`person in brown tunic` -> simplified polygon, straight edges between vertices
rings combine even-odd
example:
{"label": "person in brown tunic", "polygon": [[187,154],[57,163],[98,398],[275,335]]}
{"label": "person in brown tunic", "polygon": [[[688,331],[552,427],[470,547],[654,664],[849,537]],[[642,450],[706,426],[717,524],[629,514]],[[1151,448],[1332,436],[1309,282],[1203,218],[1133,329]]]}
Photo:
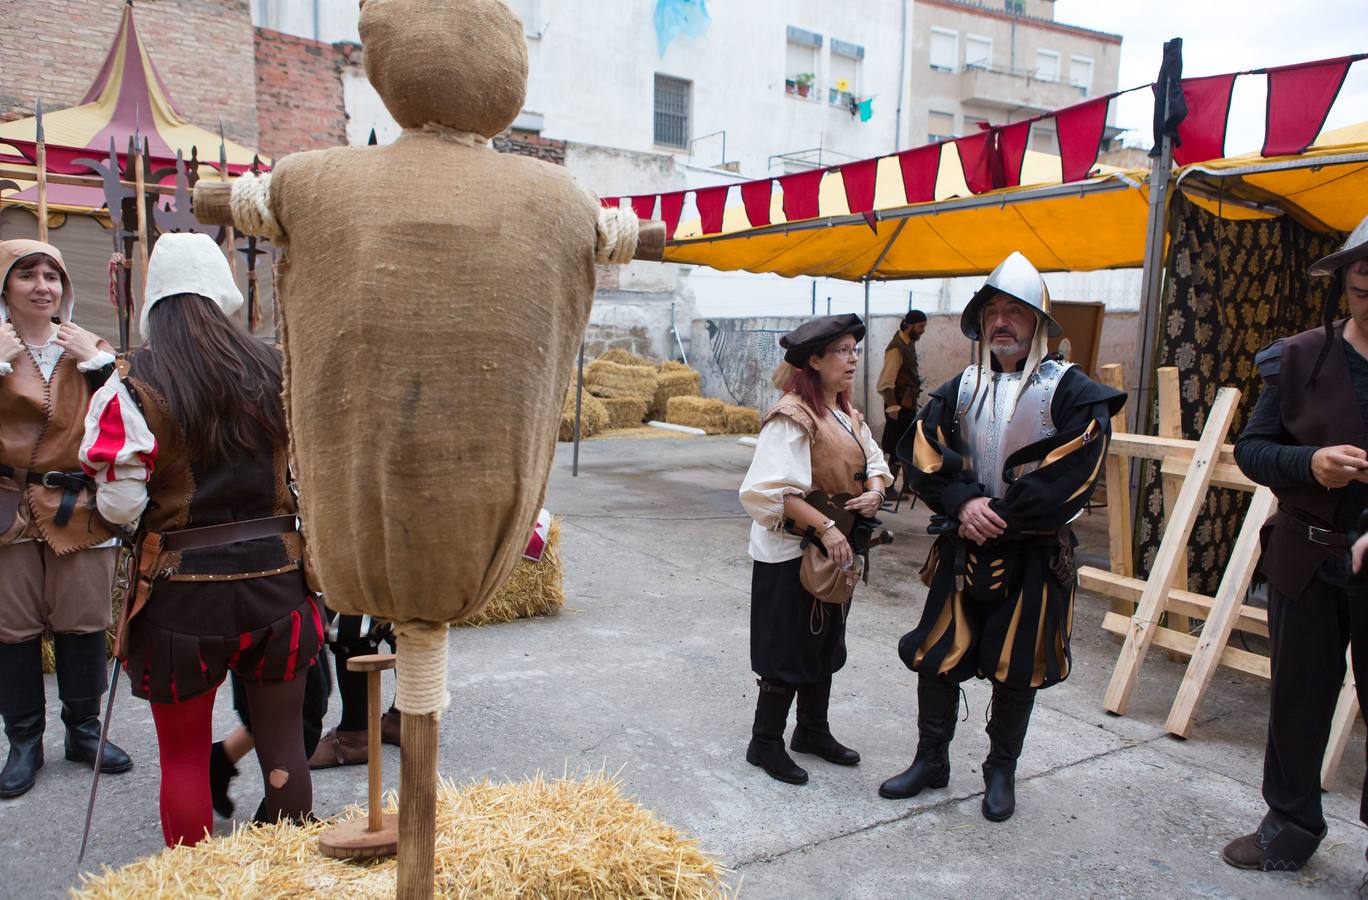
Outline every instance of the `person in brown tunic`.
{"label": "person in brown tunic", "polygon": [[833,738],[827,718],[833,675],[846,661],[845,630],[848,604],[821,602],[806,591],[800,579],[804,531],[809,540],[820,540],[829,558],[845,568],[854,562],[851,544],[834,522],[803,499],[813,490],[853,496],[844,508],[868,519],[876,514],[883,501],[883,490],[891,481],[886,463],[863,418],[849,400],[865,326],[858,316],[849,314],[813,320],[780,339],[786,358],[775,373],[775,382],[785,393],[765,417],[752,464],[740,489],[740,500],[753,519],[749,551],[754,560],[751,605],[751,664],[760,688],[747,760],[778,780],[801,785],[809,776],[784,750],[783,737],[790,705],[797,699],[797,723],[790,747],[840,765],[856,765],[861,756]]}
{"label": "person in brown tunic", "polygon": [[295,501],[288,479],[280,354],[227,317],[243,302],[221,251],[209,236],[188,233],[162,235],[149,263],[142,329],[146,343],[131,356],[127,378],[112,377],[92,400],[80,457],[98,485],[97,503],[107,520],[128,523],[141,519],[135,588],[119,632],[119,650],[135,695],[151,701],[162,771],[160,806],[165,844],[197,844],[212,824],[209,775],[213,697],[230,669],[238,675],[247,693],[256,752],[265,784],[264,820],[303,819],[311,812],[312,797],[302,724],[306,677],[324,638],[319,604],[305,583]]}
{"label": "person in brown tunic", "polygon": [[[0,798],[18,797],[31,789],[44,762],[42,741],[46,718],[40,642],[45,631],[53,636],[66,758],[94,766],[100,731],[98,708],[107,686],[106,632],[111,622],[111,593],[117,547],[114,532],[95,511],[93,487],[80,469],[78,458],[83,419],[92,394],[115,359],[109,344],[73,323],[74,291],[58,248],[35,240],[0,241],[0,482],[0,690],[0,708],[10,752],[0,778]],[[133,764],[119,747],[108,744],[101,771],[122,773]]]}

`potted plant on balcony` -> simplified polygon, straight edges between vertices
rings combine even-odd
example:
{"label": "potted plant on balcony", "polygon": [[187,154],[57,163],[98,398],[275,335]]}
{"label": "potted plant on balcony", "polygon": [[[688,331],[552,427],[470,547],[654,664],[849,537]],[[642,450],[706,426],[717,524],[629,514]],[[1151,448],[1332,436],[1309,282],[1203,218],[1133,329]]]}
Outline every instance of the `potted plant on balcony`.
{"label": "potted plant on balcony", "polygon": [[809,72],[795,74],[794,81],[798,95],[802,97],[808,97],[810,93],[815,77],[813,73]]}

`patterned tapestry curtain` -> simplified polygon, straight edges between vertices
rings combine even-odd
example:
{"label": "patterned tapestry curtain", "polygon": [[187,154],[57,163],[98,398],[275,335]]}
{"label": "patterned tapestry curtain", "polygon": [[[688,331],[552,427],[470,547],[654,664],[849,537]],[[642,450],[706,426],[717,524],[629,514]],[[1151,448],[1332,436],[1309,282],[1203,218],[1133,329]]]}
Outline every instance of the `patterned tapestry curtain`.
{"label": "patterned tapestry curtain", "polygon": [[[1273,340],[1319,326],[1330,278],[1311,278],[1306,271],[1314,260],[1337,249],[1344,235],[1313,232],[1286,216],[1270,220],[1225,221],[1188,201],[1181,193],[1176,193],[1170,211],[1170,242],[1157,365],[1179,368],[1184,438],[1198,439],[1218,387],[1233,386],[1241,390],[1241,400],[1229,438],[1232,443],[1255,405],[1261,385],[1253,360],[1256,352]],[[1248,493],[1213,488],[1189,540],[1189,589],[1214,595],[1248,504]],[[1137,571],[1148,574],[1162,537],[1163,501],[1158,465],[1146,463],[1142,466],[1135,536]],[[1154,433],[1158,403],[1149,412],[1148,433]]]}

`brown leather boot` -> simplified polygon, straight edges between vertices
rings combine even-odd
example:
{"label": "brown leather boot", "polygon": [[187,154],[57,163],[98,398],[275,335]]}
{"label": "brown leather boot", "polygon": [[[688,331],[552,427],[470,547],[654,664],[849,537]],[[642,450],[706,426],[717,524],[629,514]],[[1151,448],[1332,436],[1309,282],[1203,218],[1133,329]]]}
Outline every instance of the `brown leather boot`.
{"label": "brown leather boot", "polygon": [[401,713],[396,708],[392,707],[381,716],[381,739],[382,743],[401,746]]}
{"label": "brown leather boot", "polygon": [[364,731],[341,731],[335,728],[330,730],[321,738],[315,751],[308,761],[309,769],[320,769],[340,766],[364,764],[368,763],[368,733]]}

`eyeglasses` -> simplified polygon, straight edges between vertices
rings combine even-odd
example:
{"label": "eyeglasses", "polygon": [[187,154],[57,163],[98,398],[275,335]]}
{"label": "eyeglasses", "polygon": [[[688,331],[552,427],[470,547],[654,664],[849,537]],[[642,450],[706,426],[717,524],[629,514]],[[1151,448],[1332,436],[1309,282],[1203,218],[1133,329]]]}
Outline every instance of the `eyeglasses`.
{"label": "eyeglasses", "polygon": [[845,348],[837,348],[830,351],[832,354],[841,356],[847,359],[859,359],[863,351],[860,346]]}

